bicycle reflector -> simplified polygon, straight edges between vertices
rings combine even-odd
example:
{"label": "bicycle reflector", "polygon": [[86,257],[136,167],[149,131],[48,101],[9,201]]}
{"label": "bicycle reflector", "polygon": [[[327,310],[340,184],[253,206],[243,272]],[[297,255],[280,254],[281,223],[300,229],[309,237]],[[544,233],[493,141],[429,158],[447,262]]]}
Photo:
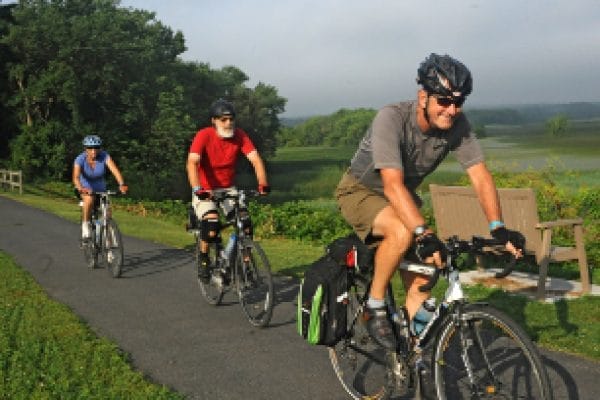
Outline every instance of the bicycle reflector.
{"label": "bicycle reflector", "polygon": [[357,256],[357,250],[356,246],[352,246],[352,247],[346,254],[346,266],[349,268],[355,268],[357,265],[357,261],[358,257]]}

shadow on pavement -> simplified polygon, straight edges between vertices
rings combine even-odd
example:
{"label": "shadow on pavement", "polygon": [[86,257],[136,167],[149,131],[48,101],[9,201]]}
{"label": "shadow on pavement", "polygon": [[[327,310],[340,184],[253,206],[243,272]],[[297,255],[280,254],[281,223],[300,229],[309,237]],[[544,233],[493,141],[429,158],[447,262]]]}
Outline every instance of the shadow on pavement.
{"label": "shadow on pavement", "polygon": [[576,400],[580,399],[577,383],[573,377],[566,368],[563,367],[559,362],[542,355],[542,359],[547,371],[554,396],[555,399],[563,399]]}
{"label": "shadow on pavement", "polygon": [[190,254],[184,251],[177,249],[158,249],[134,253],[126,253],[125,257],[125,261],[121,278],[124,279],[138,278],[166,272],[175,269],[186,267],[191,268],[193,260]]}

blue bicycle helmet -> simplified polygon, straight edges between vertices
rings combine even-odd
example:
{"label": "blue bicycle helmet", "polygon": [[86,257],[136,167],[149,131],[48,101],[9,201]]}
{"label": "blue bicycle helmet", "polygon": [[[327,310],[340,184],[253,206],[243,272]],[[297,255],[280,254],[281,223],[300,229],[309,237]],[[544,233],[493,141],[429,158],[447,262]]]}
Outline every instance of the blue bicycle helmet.
{"label": "blue bicycle helmet", "polygon": [[102,143],[102,139],[99,136],[95,135],[87,135],[83,140],[83,146],[87,148],[97,148],[101,147]]}

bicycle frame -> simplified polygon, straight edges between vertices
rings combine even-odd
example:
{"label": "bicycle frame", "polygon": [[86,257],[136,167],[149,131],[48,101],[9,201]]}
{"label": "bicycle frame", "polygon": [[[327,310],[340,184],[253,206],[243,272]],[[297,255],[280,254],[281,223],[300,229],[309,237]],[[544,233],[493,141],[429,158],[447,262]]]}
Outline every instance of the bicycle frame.
{"label": "bicycle frame", "polygon": [[[447,265],[443,273],[449,285],[442,300],[438,305],[431,318],[418,336],[414,347],[417,349],[427,344],[427,340],[430,336],[428,334],[445,313],[444,311],[454,304],[460,304],[468,299],[463,289],[459,277],[459,270],[455,263],[456,258],[451,255],[448,255]],[[433,277],[440,273],[436,268],[430,265],[408,261],[404,261],[400,264],[399,269],[431,277]]]}
{"label": "bicycle frame", "polygon": [[230,226],[232,227],[236,242],[235,244],[236,248],[243,242],[245,238],[252,239],[253,237],[253,229],[250,214],[248,213],[247,222],[243,221],[242,211],[247,211],[246,206],[246,201],[247,197],[258,194],[257,191],[251,190],[215,190],[213,194],[213,200],[220,206],[224,201],[229,200],[233,201],[232,208],[233,216],[221,226],[220,231]]}
{"label": "bicycle frame", "polygon": [[[94,208],[92,215],[92,220],[99,220],[103,228],[106,229],[107,224],[109,220],[112,216],[111,209],[110,195],[114,195],[115,192],[106,191],[108,192],[98,192],[93,195],[98,196],[99,202],[98,209]],[[100,211],[100,217],[96,214]]]}
{"label": "bicycle frame", "polygon": [[[385,298],[397,341],[396,349],[383,349],[375,343],[359,319],[366,305],[372,278],[371,274],[361,272],[371,270],[370,265],[348,265],[348,290],[352,295],[349,307],[353,313],[348,316],[347,333],[341,341],[329,349],[330,358],[335,372],[347,393],[354,399],[370,398],[387,399],[390,394],[415,393],[428,398],[438,397],[452,399],[459,395],[463,398],[494,398],[496,393],[511,399],[511,390],[538,395],[545,399],[551,399],[550,385],[540,357],[527,335],[510,317],[484,303],[470,303],[459,279],[458,256],[464,253],[481,253],[505,247],[496,240],[473,237],[469,242],[453,237],[446,241],[448,257],[446,266],[442,269],[419,262],[404,261],[397,268],[428,277],[428,282],[418,288],[423,292],[429,292],[441,274],[448,282],[448,288],[426,325],[418,335],[411,335],[406,308],[396,307],[391,284],[387,287]],[[502,368],[511,363],[525,367],[528,373],[515,377],[510,368]],[[511,263],[506,265],[501,273],[507,275],[514,266],[514,257]],[[502,358],[508,347],[516,357]],[[367,376],[371,370],[373,379]]]}

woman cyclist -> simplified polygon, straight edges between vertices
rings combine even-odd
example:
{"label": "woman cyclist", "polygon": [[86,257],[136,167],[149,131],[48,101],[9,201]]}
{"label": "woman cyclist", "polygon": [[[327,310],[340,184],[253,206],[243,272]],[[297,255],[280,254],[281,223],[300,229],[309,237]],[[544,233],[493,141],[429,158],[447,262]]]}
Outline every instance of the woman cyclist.
{"label": "woman cyclist", "polygon": [[83,140],[83,145],[85,150],[75,158],[72,177],[72,181],[76,189],[81,195],[83,203],[82,212],[82,239],[86,241],[91,235],[89,226],[94,200],[93,192],[99,192],[106,191],[105,176],[107,167],[115,178],[119,185],[120,192],[124,194],[127,192],[128,188],[116,164],[107,152],[101,149],[102,141],[100,137],[95,135],[88,135]]}

